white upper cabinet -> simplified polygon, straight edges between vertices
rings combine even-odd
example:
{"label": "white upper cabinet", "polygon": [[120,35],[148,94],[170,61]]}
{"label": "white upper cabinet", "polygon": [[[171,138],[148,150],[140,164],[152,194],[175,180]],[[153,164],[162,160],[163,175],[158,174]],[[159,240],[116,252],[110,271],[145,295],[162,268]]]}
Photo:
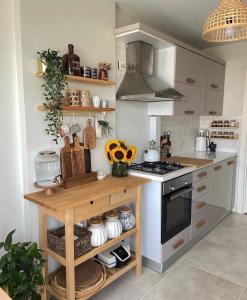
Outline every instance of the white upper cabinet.
{"label": "white upper cabinet", "polygon": [[180,102],[175,102],[174,107],[174,115],[215,115],[219,116],[222,115],[223,106],[225,71],[225,66],[221,64],[187,49],[177,46],[176,48],[175,71],[175,87],[186,97]]}
{"label": "white upper cabinet", "polygon": [[204,61],[205,65],[206,79],[206,88],[210,88],[216,90],[224,90],[225,72],[225,66],[216,62],[213,61],[205,58]]}
{"label": "white upper cabinet", "polygon": [[175,82],[175,88],[185,96],[185,98],[178,100],[174,102],[174,114],[178,116],[199,116],[202,114],[203,108],[203,88],[199,86],[194,86],[179,82]]}
{"label": "white upper cabinet", "polygon": [[202,115],[209,116],[221,116],[223,111],[223,99],[224,95],[223,91],[219,90],[209,89],[211,88],[205,88],[205,96],[204,107],[204,111]]}
{"label": "white upper cabinet", "polygon": [[204,59],[205,58],[200,55],[188,50],[178,46],[176,49],[176,58],[175,77],[175,81],[181,82],[193,85],[202,86],[204,86],[205,80],[204,63]]}

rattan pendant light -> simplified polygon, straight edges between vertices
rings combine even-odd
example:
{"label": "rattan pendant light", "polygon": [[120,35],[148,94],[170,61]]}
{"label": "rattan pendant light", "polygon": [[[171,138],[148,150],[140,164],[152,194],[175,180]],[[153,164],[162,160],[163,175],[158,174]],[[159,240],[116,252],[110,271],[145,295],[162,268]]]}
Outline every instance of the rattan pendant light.
{"label": "rattan pendant light", "polygon": [[211,14],[209,16],[204,26],[202,36],[203,39],[210,42],[220,42],[235,41],[240,40],[247,39],[247,5],[241,0],[221,0],[219,7]]}

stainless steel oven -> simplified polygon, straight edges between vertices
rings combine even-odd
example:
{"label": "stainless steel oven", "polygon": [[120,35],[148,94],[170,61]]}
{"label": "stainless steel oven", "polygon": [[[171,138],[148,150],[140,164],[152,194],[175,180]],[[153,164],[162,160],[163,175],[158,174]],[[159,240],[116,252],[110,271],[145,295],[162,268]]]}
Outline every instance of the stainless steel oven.
{"label": "stainless steel oven", "polygon": [[192,174],[190,173],[185,175],[184,175],[163,183],[162,186],[162,191],[161,230],[161,243],[163,244],[183,230],[191,224],[191,215],[192,193]]}

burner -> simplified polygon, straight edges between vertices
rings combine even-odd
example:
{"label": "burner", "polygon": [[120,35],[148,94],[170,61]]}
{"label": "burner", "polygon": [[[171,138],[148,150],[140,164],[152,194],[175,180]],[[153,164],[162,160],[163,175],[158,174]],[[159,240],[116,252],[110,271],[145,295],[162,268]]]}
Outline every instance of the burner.
{"label": "burner", "polygon": [[132,164],[129,168],[129,169],[134,170],[150,173],[158,174],[163,175],[168,173],[174,171],[178,170],[184,167],[179,163],[175,162],[163,161],[159,161],[157,162],[146,162],[138,164]]}

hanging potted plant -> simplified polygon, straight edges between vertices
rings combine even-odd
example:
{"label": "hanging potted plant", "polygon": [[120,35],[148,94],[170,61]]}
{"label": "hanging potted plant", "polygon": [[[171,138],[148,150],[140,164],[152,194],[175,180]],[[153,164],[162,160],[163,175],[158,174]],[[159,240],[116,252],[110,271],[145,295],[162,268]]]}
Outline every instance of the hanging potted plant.
{"label": "hanging potted plant", "polygon": [[54,142],[58,143],[58,139],[60,135],[59,131],[63,121],[63,114],[62,110],[63,98],[63,94],[66,87],[66,80],[64,72],[63,74],[62,61],[62,57],[58,55],[58,52],[49,49],[43,52],[39,53],[41,62],[46,66],[45,71],[43,75],[44,83],[41,87],[45,90],[43,94],[45,98],[44,105],[46,111],[45,118],[45,122],[47,122],[47,126],[46,131],[48,135],[52,136]]}
{"label": "hanging potted plant", "polygon": [[128,146],[124,141],[118,140],[109,140],[106,145],[105,150],[106,156],[109,162],[112,166],[112,176],[119,177],[123,177],[128,175],[128,166],[136,157],[137,148],[133,146]]}
{"label": "hanging potted plant", "polygon": [[43,258],[42,251],[38,247],[36,243],[27,242],[25,243],[12,243],[12,237],[15,231],[16,230],[12,230],[7,236],[4,242],[0,242],[0,249],[3,247],[6,253],[1,257],[0,262],[0,287],[4,289],[8,294],[12,300],[37,300],[41,299],[40,290],[44,284],[44,279],[42,273],[42,269],[45,262]]}

